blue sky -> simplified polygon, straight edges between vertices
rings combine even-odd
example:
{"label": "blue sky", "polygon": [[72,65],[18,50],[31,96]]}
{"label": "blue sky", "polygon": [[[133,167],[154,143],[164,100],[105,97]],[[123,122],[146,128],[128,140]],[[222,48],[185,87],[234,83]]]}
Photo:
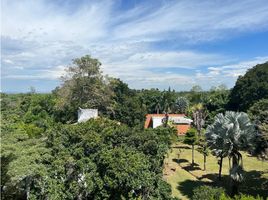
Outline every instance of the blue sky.
{"label": "blue sky", "polygon": [[48,92],[61,84],[59,77],[64,74],[64,69],[71,64],[72,59],[88,54],[102,61],[102,71],[110,76],[119,78],[128,83],[131,88],[155,88],[166,89],[170,86],[177,91],[188,90],[194,85],[198,84],[206,90],[216,85],[224,84],[230,88],[234,86],[237,77],[244,74],[251,66],[268,61],[268,0],[228,0],[224,1],[170,0],[149,1],[133,0],[124,1],[116,0],[81,1],[75,0],[2,0],[1,17],[1,90],[5,92],[27,92],[32,85],[39,92]]}

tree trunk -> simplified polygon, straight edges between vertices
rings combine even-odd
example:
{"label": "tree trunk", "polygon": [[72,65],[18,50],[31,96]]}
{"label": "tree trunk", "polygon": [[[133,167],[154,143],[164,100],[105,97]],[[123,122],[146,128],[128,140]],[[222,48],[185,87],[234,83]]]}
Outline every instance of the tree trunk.
{"label": "tree trunk", "polygon": [[204,153],[204,171],[206,171],[206,155]]}
{"label": "tree trunk", "polygon": [[197,131],[198,131],[198,139],[202,138],[201,137],[201,129],[199,127]]}
{"label": "tree trunk", "polygon": [[219,164],[219,179],[221,182],[221,177],[222,167],[223,157],[220,157]]}
{"label": "tree trunk", "polygon": [[[232,179],[231,182],[231,195],[232,197],[236,195],[237,193],[238,195],[238,192],[239,182]],[[239,164],[239,157],[237,155],[233,155],[232,158],[232,168],[237,167]]]}
{"label": "tree trunk", "polygon": [[29,200],[30,196],[30,178],[27,177],[26,180],[26,199]]}
{"label": "tree trunk", "polygon": [[194,165],[194,145],[192,145],[192,165]]}

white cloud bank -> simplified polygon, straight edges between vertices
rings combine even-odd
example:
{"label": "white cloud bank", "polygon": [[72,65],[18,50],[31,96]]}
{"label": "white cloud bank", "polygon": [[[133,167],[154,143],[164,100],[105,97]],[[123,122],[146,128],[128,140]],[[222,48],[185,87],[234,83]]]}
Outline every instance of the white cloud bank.
{"label": "white cloud bank", "polygon": [[[112,76],[118,77],[129,83],[131,87],[141,88],[146,87],[154,87],[167,88],[169,84],[176,89],[188,89],[194,84],[200,84],[209,87],[214,84],[223,83],[232,86],[237,76],[242,74],[251,66],[266,61],[268,57],[248,58],[248,61],[242,61],[238,58],[220,54],[196,51],[186,44],[197,44],[235,36],[241,33],[253,32],[267,30],[268,24],[268,5],[266,0],[222,1],[147,1],[127,10],[119,9],[120,1],[96,1],[70,4],[66,3],[58,4],[54,1],[16,0],[12,1],[2,0],[2,31],[1,35],[2,43],[2,80],[9,79],[19,80],[47,79],[51,80],[56,79],[63,73],[65,66],[71,63],[71,59],[87,54],[91,54],[102,62],[104,72]],[[168,49],[154,46],[158,42],[165,42],[165,40],[171,40],[178,44],[184,44],[182,48],[176,49]],[[189,74],[179,73],[180,69],[193,71]]]}

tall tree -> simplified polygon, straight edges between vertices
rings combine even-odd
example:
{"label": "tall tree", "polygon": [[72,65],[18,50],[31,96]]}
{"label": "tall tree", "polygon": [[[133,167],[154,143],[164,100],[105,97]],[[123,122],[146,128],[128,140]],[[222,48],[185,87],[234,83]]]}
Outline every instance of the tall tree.
{"label": "tall tree", "polygon": [[248,113],[250,117],[254,122],[258,131],[258,132],[257,145],[255,151],[256,155],[260,158],[264,159],[268,159],[268,99],[263,99],[253,104],[248,111]]}
{"label": "tall tree", "polygon": [[266,98],[268,98],[268,62],[262,64],[260,64],[248,70],[246,74],[245,75],[238,78],[234,87],[231,91],[230,95],[230,99],[228,105],[230,109],[234,110],[245,111],[249,108],[256,102],[261,99]]}
{"label": "tall tree", "polygon": [[254,148],[255,144],[256,134],[254,127],[251,123],[249,118],[246,113],[242,113],[227,111],[225,115],[221,114],[216,115],[214,123],[207,128],[206,132],[206,136],[209,148],[211,149],[213,154],[217,156],[222,158],[226,156],[230,157],[232,161],[232,165],[230,171],[230,175],[232,182],[232,195],[237,194],[239,184],[243,179],[242,173],[243,169],[242,162],[242,156],[239,150],[248,150]]}
{"label": "tall tree", "polygon": [[203,160],[204,166],[203,168],[205,172],[206,169],[206,161],[207,157],[209,154],[209,150],[208,148],[206,139],[204,135],[204,131],[202,131],[202,134],[197,143],[198,144],[197,151],[203,155]]}
{"label": "tall tree", "polygon": [[192,165],[194,165],[194,147],[197,141],[196,133],[196,129],[192,128],[190,129],[189,129],[185,135],[184,141],[183,141],[184,143],[192,146]]}
{"label": "tall tree", "polygon": [[207,111],[208,111],[207,113],[206,124],[210,124],[213,123],[213,120],[216,115],[216,114],[225,112],[229,99],[229,95],[230,91],[223,85],[220,85],[220,86],[213,88],[204,96],[203,100],[203,104]]}
{"label": "tall tree", "polygon": [[100,112],[107,112],[111,103],[113,93],[109,86],[109,79],[103,76],[100,69],[101,63],[96,59],[92,58],[88,55],[73,60],[73,65],[67,68],[66,74],[62,79],[63,83],[61,87],[57,88],[55,92],[60,98],[58,105],[63,106],[72,106],[75,110],[79,107],[92,108],[98,108]]}
{"label": "tall tree", "polygon": [[2,139],[3,139],[1,151],[1,195],[3,199],[21,199],[20,196],[27,200],[33,197],[30,191],[34,191],[38,186],[44,179],[47,174],[47,169],[44,163],[50,150],[45,147],[44,138],[41,139],[31,138],[26,134],[22,132],[14,132],[10,134],[5,133]]}
{"label": "tall tree", "polygon": [[175,103],[175,107],[178,112],[181,113],[185,114],[187,111],[189,106],[189,102],[187,98],[185,97],[178,97]]}
{"label": "tall tree", "polygon": [[201,132],[203,125],[204,127],[206,115],[205,109],[203,105],[204,104],[198,103],[191,107],[191,110],[193,118],[194,126],[196,127],[198,134],[199,139],[201,136]]}
{"label": "tall tree", "polygon": [[194,85],[190,91],[189,96],[188,94],[189,101],[190,99],[191,104],[197,104],[202,102],[203,95],[201,86],[197,85]]}

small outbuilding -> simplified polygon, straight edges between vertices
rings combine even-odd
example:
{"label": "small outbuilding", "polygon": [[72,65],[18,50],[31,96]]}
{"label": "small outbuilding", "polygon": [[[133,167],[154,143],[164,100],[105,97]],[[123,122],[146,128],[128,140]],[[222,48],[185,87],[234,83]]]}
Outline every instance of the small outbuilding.
{"label": "small outbuilding", "polygon": [[185,116],[185,114],[147,114],[145,123],[144,128],[155,128],[159,126],[163,125],[165,118],[167,117],[169,122],[171,122],[174,127],[176,127],[178,136],[179,135],[184,134],[188,131],[193,120],[190,119]]}
{"label": "small outbuilding", "polygon": [[85,122],[92,118],[97,118],[98,116],[98,109],[85,109],[79,108],[78,111],[78,123],[83,122]]}

